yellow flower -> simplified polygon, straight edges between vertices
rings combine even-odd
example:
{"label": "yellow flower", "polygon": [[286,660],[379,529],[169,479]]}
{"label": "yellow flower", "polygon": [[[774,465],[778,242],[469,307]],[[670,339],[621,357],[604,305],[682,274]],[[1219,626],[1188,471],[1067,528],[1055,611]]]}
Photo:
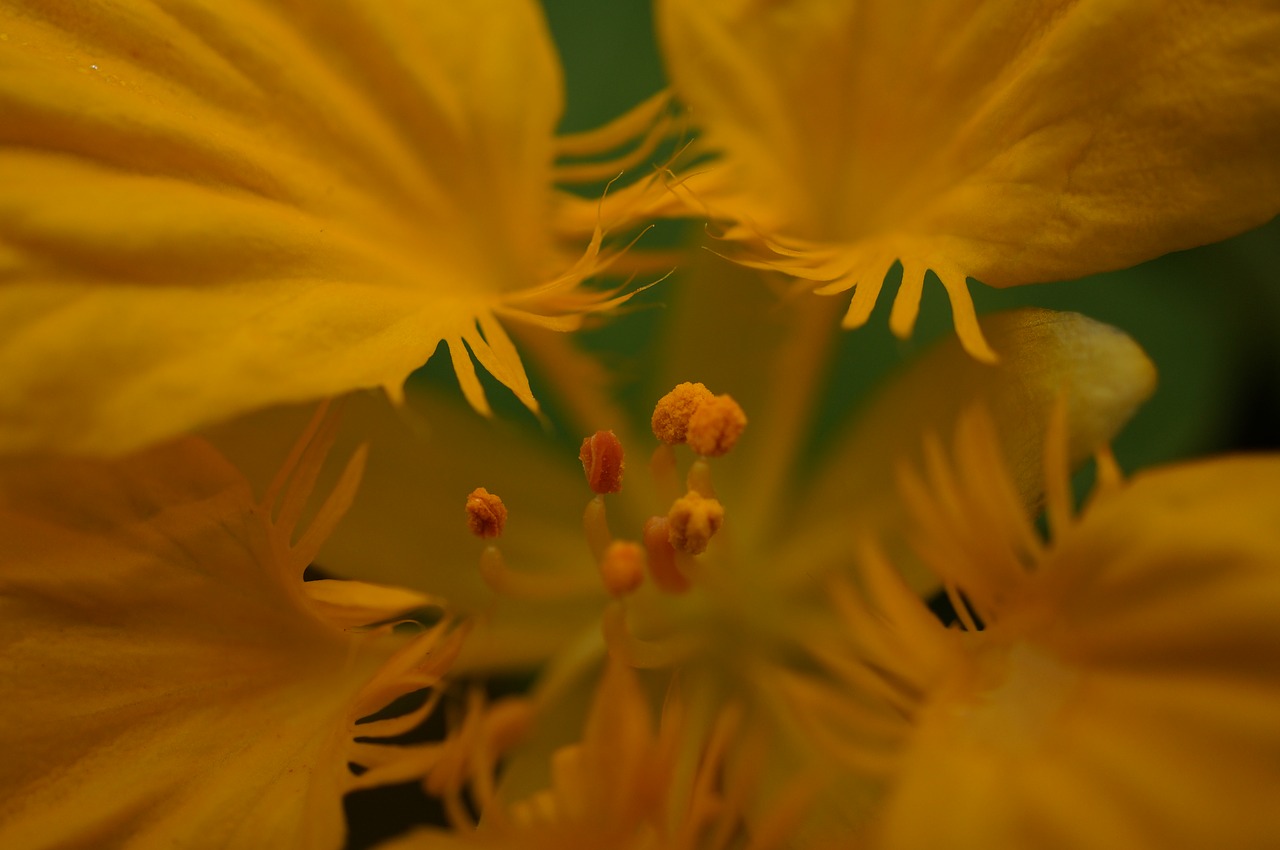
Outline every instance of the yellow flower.
{"label": "yellow flower", "polygon": [[976,325],[966,277],[1000,288],[1123,268],[1169,251],[1212,242],[1263,222],[1280,212],[1280,50],[1280,10],[1268,0],[1228,3],[1198,1],[1172,7],[1154,0],[947,2],[800,0],[777,2],[658,2],[659,32],[671,81],[701,133],[697,149],[717,157],[687,179],[694,198],[727,228],[739,261],[800,277],[825,294],[855,290],[843,323],[850,328],[867,322],[889,267],[900,260],[904,276],[889,323],[896,334],[907,336],[915,321],[927,269],[937,274],[949,294],[958,332],[974,356],[992,357]]}
{"label": "yellow flower", "polygon": [[345,509],[358,483],[364,456],[354,456],[308,524],[299,521],[336,425],[330,416],[301,441],[264,498],[255,500],[246,480],[204,442],[189,438],[116,461],[10,460],[0,471],[0,679],[7,683],[0,704],[0,846],[17,848],[78,847],[339,848],[345,831],[340,796],[358,783],[347,765],[355,762],[385,773],[402,757],[398,750],[366,741],[397,734],[419,722],[422,713],[361,723],[401,694],[438,686],[465,633],[449,616],[411,638],[392,632],[391,622],[441,601],[414,591],[332,580],[302,582],[302,573]]}
{"label": "yellow flower", "polygon": [[991,421],[979,411],[961,421],[950,460],[936,441],[924,476],[909,471],[903,481],[917,524],[916,548],[949,589],[964,630],[946,630],[901,583],[881,553],[867,549],[864,601],[848,588],[835,588],[846,614],[847,641],[824,648],[832,670],[820,737],[843,747],[848,763],[863,768],[878,756],[886,799],[869,831],[877,847],[1171,847],[1272,847],[1280,834],[1280,817],[1271,801],[1280,782],[1280,726],[1274,710],[1280,695],[1280,457],[1239,457],[1172,466],[1122,481],[1109,456],[1100,457],[1100,484],[1080,516],[1073,516],[1060,428],[1047,454],[1048,518],[1053,540],[1044,542],[1018,503],[1012,483],[1000,467]]}
{"label": "yellow flower", "polygon": [[[488,409],[472,358],[536,410],[522,364],[502,320],[567,330],[628,296],[581,285],[615,255],[601,243],[600,203],[555,188],[556,181],[616,176],[620,164],[555,165],[556,157],[589,155],[612,148],[659,117],[664,102],[658,97],[607,128],[558,140],[552,135],[562,108],[561,71],[534,0],[487,0],[457,6],[408,2],[295,4],[272,2],[19,2],[0,7],[0,186],[0,452],[48,449],[119,453],[266,405],[327,397],[364,387],[383,387],[396,398],[406,377],[444,343],[470,403]],[[609,213],[618,221],[639,192]]]}
{"label": "yellow flower", "polygon": [[[1102,494],[1078,522],[1068,509],[1064,471],[1107,443],[1154,386],[1153,365],[1125,334],[1075,314],[1023,309],[976,319],[964,280],[1009,285],[1118,265],[1239,229],[1277,210],[1275,11],[1086,0],[1061,9],[832,3],[661,4],[660,24],[675,83],[697,123],[700,170],[587,199],[556,187],[600,181],[648,154],[666,130],[662,95],[601,130],[556,140],[560,73],[534,0],[441,3],[30,2],[0,9],[0,111],[0,451],[120,452],[201,427],[235,464],[191,438],[117,461],[6,460],[0,476],[0,675],[23,686],[2,703],[9,766],[0,770],[0,842],[21,845],[338,846],[343,792],[411,780],[440,798],[455,832],[418,831],[392,847],[597,846],[696,848],[1041,844],[1059,834],[1100,845],[1260,843],[1278,830],[1265,816],[1241,825],[1275,780],[1274,562],[1274,461],[1239,461],[1122,484],[1105,462]],[[777,300],[750,271],[687,281],[631,387],[556,335],[629,296],[583,285],[617,256],[602,240],[683,196],[706,205],[744,263],[855,292],[845,323],[865,322],[890,264],[906,266],[890,326],[910,331],[927,267],[950,289],[958,333],[911,366],[843,428],[820,430],[820,398],[849,392],[829,370],[836,316],[831,299]],[[258,474],[279,410],[212,427],[235,414],[373,387],[350,400],[347,435],[318,418],[258,500],[237,467]],[[443,675],[538,670],[530,695],[489,704],[476,687],[444,741],[387,746],[441,703]],[[492,421],[473,359],[537,413],[525,361],[542,381],[558,435]],[[444,343],[471,410],[403,389],[405,376]],[[320,471],[331,440],[369,442],[368,487],[355,497],[365,449],[338,473]],[[943,629],[919,599],[941,585],[969,631]],[[368,722],[391,698],[429,689],[418,711]],[[395,621],[449,605],[416,639],[400,635]],[[1025,517],[1045,498],[1046,455],[1051,546]],[[372,581],[300,581],[313,558],[326,572]],[[953,463],[928,433],[960,433]],[[530,324],[516,349],[502,322]],[[640,136],[634,152],[597,160]],[[656,694],[670,694],[655,729]]]}
{"label": "yellow flower", "polygon": [[[762,290],[720,317],[723,334],[675,336],[671,363],[663,363],[646,382],[671,389],[671,369],[739,399],[749,422],[728,455],[698,462],[680,445],[675,460],[695,490],[711,481],[725,518],[703,555],[686,556],[677,566],[689,587],[683,592],[661,584],[643,528],[648,517],[663,516],[684,488],[667,486],[677,471],[656,438],[637,436],[636,423],[647,429],[653,410],[613,409],[571,363],[554,373],[557,408],[591,411],[581,434],[612,428],[627,453],[621,491],[593,499],[575,447],[538,435],[520,434],[411,394],[409,408],[424,410],[428,440],[376,399],[355,400],[352,419],[371,440],[369,481],[319,562],[335,573],[427,589],[474,613],[477,621],[455,669],[470,671],[542,669],[537,723],[561,745],[574,740],[569,705],[592,687],[594,672],[605,653],[630,665],[681,678],[691,702],[709,712],[727,702],[744,705],[742,727],[782,752],[744,792],[749,822],[777,793],[771,778],[792,769],[811,780],[806,748],[812,746],[796,708],[782,699],[778,684],[816,641],[838,633],[840,625],[823,591],[828,573],[854,571],[859,532],[892,533],[902,527],[905,510],[892,485],[897,459],[917,456],[924,429],[951,426],[960,410],[979,399],[1001,415],[1002,450],[1024,475],[1026,501],[1036,500],[1045,412],[1060,392],[1075,400],[1071,454],[1077,461],[1110,437],[1152,388],[1153,372],[1142,352],[1124,334],[1076,315],[1029,310],[987,317],[984,328],[1003,359],[996,368],[973,361],[953,338],[900,377],[824,455],[819,467],[802,468],[809,412],[830,327],[821,301],[801,301],[780,310],[760,310],[769,294]],[[600,571],[610,539],[643,544],[650,570],[637,592],[611,600]],[[477,486],[502,497],[507,517],[502,537],[477,540],[468,530],[463,505]],[[702,304],[744,294],[741,280],[683,288],[671,316],[676,328]],[[246,422],[249,440],[261,438],[263,417]],[[703,746],[696,733],[681,750],[687,760]],[[538,762],[527,750],[516,763]]]}

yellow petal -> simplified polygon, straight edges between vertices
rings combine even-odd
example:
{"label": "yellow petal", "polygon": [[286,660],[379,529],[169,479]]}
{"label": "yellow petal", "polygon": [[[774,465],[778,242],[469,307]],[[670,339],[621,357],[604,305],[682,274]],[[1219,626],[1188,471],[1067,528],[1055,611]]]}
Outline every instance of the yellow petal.
{"label": "yellow petal", "polygon": [[436,4],[342,2],[287,10],[260,1],[157,4],[111,1],[89,7],[69,2],[9,4],[0,14],[0,110],[6,117],[0,132],[0,333],[0,450],[64,449],[115,454],[265,405],[336,395],[358,387],[397,386],[447,340],[469,398],[486,408],[472,356],[534,408],[521,361],[494,317],[557,319],[615,305],[616,298],[578,285],[607,258],[590,232],[557,241],[552,167],[555,126],[562,108],[560,71],[538,6],[529,1],[469,3],[464,10]]}
{"label": "yellow petal", "polygon": [[1063,620],[1077,634],[1063,651],[1094,664],[1118,670],[1183,671],[1228,676],[1262,667],[1280,674],[1280,660],[1257,654],[1257,647],[1268,643],[1280,626],[1279,609],[1280,511],[1280,460],[1267,456],[1212,460],[1140,473],[1117,492],[1088,509],[1077,527],[1062,541],[1045,567],[1044,594],[1058,598]]}
{"label": "yellow petal", "polygon": [[[1280,818],[1271,802],[1280,774],[1280,729],[1273,709],[1280,697],[1280,615],[1280,457],[1266,456],[1208,461],[1145,473],[1088,508],[1027,577],[1023,592],[1001,611],[1002,624],[983,633],[972,645],[994,653],[936,693],[922,711],[884,821],[884,846],[1039,846],[1049,843],[1094,847],[1266,847],[1280,834]],[[1006,679],[997,687],[981,686],[998,669]]]}
{"label": "yellow petal", "polygon": [[[1155,370],[1140,348],[1122,332],[1077,314],[1022,308],[985,317],[982,329],[1002,358],[997,365],[986,365],[966,356],[955,338],[940,344],[891,381],[863,410],[842,441],[828,452],[817,477],[798,502],[793,524],[782,522],[785,563],[808,564],[807,570],[832,558],[850,560],[859,532],[871,532],[881,539],[901,540],[910,525],[898,488],[898,469],[922,467],[926,433],[949,441],[961,413],[978,402],[991,412],[1005,459],[1024,505],[1037,505],[1042,493],[1045,434],[1054,401],[1063,396],[1069,412],[1069,457],[1078,464],[1113,436],[1154,389]],[[935,580],[928,571],[913,571],[906,576],[917,590],[932,586]]]}
{"label": "yellow petal", "polygon": [[[345,832],[340,798],[352,779],[348,766],[354,723],[401,692],[434,684],[421,653],[442,648],[375,630],[351,635],[321,615],[304,594],[295,548],[309,546],[289,518],[305,495],[313,456],[303,451],[274,518],[272,507],[254,499],[247,481],[203,442],[188,439],[115,462],[43,460],[8,462],[0,472],[0,674],[7,686],[0,707],[0,845],[16,847],[258,848],[266,846],[337,849]],[[318,509],[314,526],[323,527],[342,495]]]}
{"label": "yellow petal", "polygon": [[[692,3],[660,2],[659,29],[670,76],[720,162],[687,184],[716,217],[736,224],[729,235],[746,245],[748,259],[842,290],[857,286],[847,323],[864,322],[889,267],[900,258],[906,271],[893,318],[894,332],[910,332],[925,269],[938,273],[958,311],[969,311],[966,276],[997,287],[1072,277],[1127,266],[1169,251],[1214,241],[1265,221],[1280,211],[1280,160],[1273,154],[1280,123],[1280,11],[1270,2],[1164,4],[1150,0],[1018,3],[799,0],[765,7],[739,0]],[[987,354],[974,326],[956,321],[971,352]]]}

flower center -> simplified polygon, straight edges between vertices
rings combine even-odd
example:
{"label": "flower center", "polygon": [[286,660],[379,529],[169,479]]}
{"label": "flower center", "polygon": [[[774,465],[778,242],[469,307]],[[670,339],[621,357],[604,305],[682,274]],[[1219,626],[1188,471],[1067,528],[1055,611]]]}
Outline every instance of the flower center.
{"label": "flower center", "polygon": [[[699,657],[716,665],[735,664],[734,658],[761,657],[760,653],[742,653],[743,641],[772,643],[778,635],[761,623],[771,605],[753,588],[734,558],[727,528],[733,519],[718,497],[713,482],[713,464],[732,450],[746,428],[747,416],[729,395],[716,395],[699,383],[683,383],[657,401],[650,424],[659,443],[645,468],[661,501],[652,506],[653,513],[635,528],[611,527],[608,506],[613,495],[621,491],[628,468],[623,445],[612,431],[599,431],[583,440],[579,457],[589,489],[594,493],[583,514],[584,536],[598,568],[594,581],[611,597],[602,614],[602,628],[611,655],[635,667],[671,667]],[[490,542],[481,557],[481,573],[492,588],[506,594],[549,597],[581,588],[581,574],[558,585],[543,576],[536,578],[507,570],[495,543]],[[468,521],[474,531],[491,529],[492,506],[473,495],[468,502]],[[692,451],[693,459],[681,461],[682,445]],[[682,482],[679,470],[683,463],[689,464]]]}
{"label": "flower center", "polygon": [[[630,557],[625,563],[642,565],[643,577],[615,580],[615,558],[600,559],[602,579],[614,599],[603,613],[603,630],[612,655],[641,668],[673,666],[700,655],[721,658],[729,653],[714,652],[716,645],[742,645],[728,635],[752,632],[740,627],[750,606],[744,604],[723,530],[728,512],[715,493],[711,462],[733,450],[748,421],[741,407],[728,395],[715,395],[700,383],[681,383],[657,402],[650,422],[659,445],[651,456],[647,470],[665,502],[643,524],[636,542],[627,541],[627,553],[642,555],[638,561]],[[589,507],[584,520],[588,539],[611,539],[605,519],[603,494]],[[687,445],[694,455],[681,487],[677,447]],[[583,443],[584,468],[590,482],[593,470],[586,464],[587,446],[600,438],[599,434]]]}

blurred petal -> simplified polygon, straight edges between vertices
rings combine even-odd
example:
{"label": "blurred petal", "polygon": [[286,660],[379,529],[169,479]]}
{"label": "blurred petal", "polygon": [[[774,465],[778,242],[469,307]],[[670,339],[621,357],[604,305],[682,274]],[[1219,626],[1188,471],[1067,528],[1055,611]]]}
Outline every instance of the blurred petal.
{"label": "blurred petal", "polygon": [[1280,211],[1280,160],[1273,144],[1280,130],[1280,9],[1272,1],[1184,3],[1173,9],[1157,0],[933,3],[808,0],[770,4],[722,0],[705,3],[660,2],[659,30],[673,84],[721,162],[690,178],[689,189],[746,249],[741,258],[828,285],[826,292],[858,287],[845,324],[865,322],[888,269],[900,259],[906,271],[890,325],[901,336],[911,331],[926,268],[934,271],[948,289],[965,346],[980,356],[990,355],[970,317],[967,276],[997,287],[1065,278],[1126,266],[1177,249],[1215,241],[1266,221]]}
{"label": "blurred petal", "polygon": [[[295,552],[345,494],[330,497],[296,539],[288,517],[307,492],[313,454],[302,453],[278,511],[254,499],[246,480],[203,442],[188,439],[115,462],[44,460],[7,462],[0,474],[0,676],[9,686],[0,705],[0,743],[6,755],[0,768],[0,845],[16,847],[110,846],[220,848],[339,848],[345,831],[340,797],[352,780],[348,765],[356,721],[397,695],[434,684],[456,650],[442,629],[408,641],[379,629],[350,633],[321,614],[305,596]],[[421,603],[417,594],[377,600],[382,614]]]}
{"label": "blurred petal", "polygon": [[[961,413],[979,402],[992,414],[1003,457],[1024,505],[1038,505],[1043,489],[1043,453],[1049,413],[1060,396],[1067,402],[1070,461],[1081,463],[1099,446],[1109,442],[1155,387],[1155,369],[1136,343],[1120,331],[1077,314],[1027,308],[983,317],[983,331],[1001,356],[999,364],[987,365],[968,358],[955,338],[938,345],[896,377],[861,412],[843,440],[828,452],[816,479],[804,491],[786,535],[781,535],[787,564],[806,564],[809,572],[822,562],[848,561],[855,553],[860,532],[872,532],[885,541],[900,541],[910,526],[896,482],[900,467],[921,467],[926,434],[950,436]],[[918,590],[932,586],[935,580],[929,572],[915,571],[907,577]]]}
{"label": "blurred petal", "polygon": [[553,132],[562,108],[560,71],[538,6],[529,1],[470,3],[465,9],[403,0],[387,4],[180,0],[134,3],[111,0],[98,4],[17,2],[0,11],[0,109],[6,116],[0,131],[0,319],[0,451],[58,448],[112,454],[269,404],[336,395],[354,388],[384,386],[397,393],[406,376],[447,341],[469,400],[487,411],[472,357],[535,409],[519,357],[494,317],[572,322],[617,303],[616,294],[578,286],[609,259],[597,232],[557,232],[560,197],[552,187]]}
{"label": "blurred petal", "polygon": [[317,580],[305,582],[302,589],[317,611],[325,620],[341,627],[354,628],[374,623],[384,622],[418,609],[443,607],[444,602],[441,598],[428,596],[405,588],[385,586],[350,580]]}
{"label": "blurred petal", "polygon": [[1280,728],[1273,709],[1280,697],[1280,502],[1280,458],[1267,456],[1211,461],[1153,471],[1099,497],[1062,536],[999,613],[1000,623],[974,640],[975,669],[936,691],[923,708],[884,821],[884,846],[1038,846],[1050,842],[1093,847],[1268,847],[1280,832],[1280,818],[1271,802],[1280,777]]}
{"label": "blurred petal", "polygon": [[[479,828],[446,838],[437,830],[423,829],[379,847],[383,850],[462,847],[549,850],[565,847],[595,847],[628,850],[719,848],[729,846],[729,838],[747,835],[750,827],[744,805],[759,780],[759,763],[743,757],[742,710],[737,704],[715,705],[705,725],[690,719],[674,686],[667,698],[656,730],[648,694],[632,668],[613,661],[603,673],[593,695],[579,738],[555,751],[549,758],[549,782],[529,796],[510,802],[499,799],[484,814]],[[786,825],[792,821],[790,808],[773,806],[765,828],[746,845],[757,850],[775,850],[785,845]]]}

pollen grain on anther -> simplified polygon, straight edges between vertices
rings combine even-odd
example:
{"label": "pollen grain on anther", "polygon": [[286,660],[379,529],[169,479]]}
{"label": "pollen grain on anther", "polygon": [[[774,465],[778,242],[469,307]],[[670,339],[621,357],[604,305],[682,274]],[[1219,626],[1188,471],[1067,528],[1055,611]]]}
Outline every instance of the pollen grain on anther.
{"label": "pollen grain on anther", "polygon": [[721,394],[705,400],[697,406],[687,423],[687,443],[694,452],[705,457],[716,457],[729,453],[747,426],[747,418],[741,406],[729,395]]}
{"label": "pollen grain on anther", "polygon": [[715,397],[704,384],[695,382],[685,382],[678,385],[660,399],[655,406],[651,421],[651,427],[654,434],[660,441],[669,445],[685,443],[690,419],[701,404]]}
{"label": "pollen grain on anther", "polygon": [[502,534],[507,518],[507,510],[500,497],[479,486],[467,496],[465,507],[468,528],[475,536],[486,539],[496,538]]}
{"label": "pollen grain on anther", "polygon": [[723,506],[717,499],[705,497],[696,491],[691,490],[672,504],[667,517],[670,544],[676,549],[691,555],[697,555],[705,551],[711,539],[719,530],[723,522],[725,513]]}

